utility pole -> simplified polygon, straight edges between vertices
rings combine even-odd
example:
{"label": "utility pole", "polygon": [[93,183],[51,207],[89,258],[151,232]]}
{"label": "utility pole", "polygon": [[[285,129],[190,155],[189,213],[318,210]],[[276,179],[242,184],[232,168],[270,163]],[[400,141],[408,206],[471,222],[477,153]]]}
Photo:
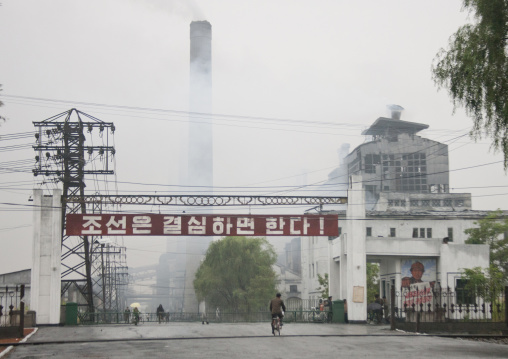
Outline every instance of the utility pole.
{"label": "utility pole", "polygon": [[[62,298],[74,286],[84,299],[85,304],[77,303],[86,306],[89,314],[95,311],[93,298],[92,269],[92,253],[99,250],[100,245],[96,243],[93,236],[68,237],[65,233],[65,222],[66,214],[75,213],[87,213],[87,203],[67,203],[67,197],[85,197],[85,175],[114,174],[113,170],[109,170],[109,162],[115,154],[115,149],[109,144],[115,130],[114,123],[107,123],[74,108],[40,122],[33,122],[37,130],[36,135],[36,145],[32,147],[36,152],[36,164],[33,172],[34,176],[45,176],[44,182],[61,182],[63,186],[62,207],[62,255],[61,259],[62,269],[62,287],[61,292]],[[101,138],[101,145],[86,145],[87,136],[91,140],[94,133]],[[102,168],[98,166],[96,162],[101,162]],[[94,163],[92,168],[86,165]]]}

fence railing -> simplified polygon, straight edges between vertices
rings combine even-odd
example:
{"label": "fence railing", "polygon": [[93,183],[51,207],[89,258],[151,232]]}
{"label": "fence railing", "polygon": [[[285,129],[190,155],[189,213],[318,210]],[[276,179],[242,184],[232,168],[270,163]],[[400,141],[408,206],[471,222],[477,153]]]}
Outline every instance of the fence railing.
{"label": "fence railing", "polygon": [[19,286],[10,286],[0,287],[0,327],[19,326],[19,322],[20,304],[22,299],[24,295],[24,284]]}
{"label": "fence railing", "polygon": [[24,297],[25,285],[18,285],[16,286],[10,286],[0,287],[0,337],[7,336],[23,337],[25,311],[24,300],[23,302]]}
{"label": "fence railing", "polygon": [[319,307],[321,303],[324,299],[304,299],[294,298],[290,298],[286,300],[285,299],[285,304],[288,311],[306,310],[309,311]]}
{"label": "fence railing", "polygon": [[401,291],[396,294],[395,311],[395,319],[399,321],[416,322],[417,320],[423,322],[464,322],[468,321],[487,322],[502,322],[506,320],[505,315],[506,298],[504,292],[494,293],[481,293],[473,291],[457,290],[434,288],[424,288],[415,294],[410,291]]}
{"label": "fence railing", "polygon": [[[246,322],[270,322],[271,315],[269,311],[236,312],[230,311],[209,312],[200,313],[164,312],[160,316],[156,313],[139,313],[139,323],[157,323],[186,322],[201,322],[216,323],[221,322],[225,323]],[[78,324],[90,325],[97,324],[132,324],[134,321],[134,316],[132,312],[128,313],[122,312],[97,312],[95,313],[78,313]],[[321,311],[317,310],[287,310],[285,313],[284,321],[288,323],[326,323],[328,320],[328,312]]]}

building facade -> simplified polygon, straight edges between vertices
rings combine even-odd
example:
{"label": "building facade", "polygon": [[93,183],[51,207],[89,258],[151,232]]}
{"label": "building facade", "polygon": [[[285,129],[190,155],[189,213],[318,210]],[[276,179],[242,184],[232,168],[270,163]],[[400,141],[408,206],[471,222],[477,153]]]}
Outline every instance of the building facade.
{"label": "building facade", "polygon": [[[380,295],[388,297],[392,286],[398,291],[414,282],[427,282],[454,289],[464,268],[487,267],[489,263],[489,249],[487,245],[466,245],[464,229],[475,227],[475,222],[486,216],[489,212],[472,210],[471,193],[450,193],[448,145],[418,136],[428,125],[400,120],[403,108],[399,106],[391,106],[391,118],[379,117],[364,133],[368,140],[351,151],[334,171],[327,184],[337,183],[337,197],[344,194],[344,182],[348,183],[347,193],[348,203],[347,208],[324,208],[320,210],[339,214],[339,238],[314,238],[302,239],[302,285],[309,298],[313,295],[311,288],[316,285],[312,272],[329,273],[329,290],[334,299],[348,299],[349,320],[361,322],[365,321],[367,312],[366,262],[378,263],[380,271]],[[410,275],[417,266],[421,271],[421,278],[415,279]]]}

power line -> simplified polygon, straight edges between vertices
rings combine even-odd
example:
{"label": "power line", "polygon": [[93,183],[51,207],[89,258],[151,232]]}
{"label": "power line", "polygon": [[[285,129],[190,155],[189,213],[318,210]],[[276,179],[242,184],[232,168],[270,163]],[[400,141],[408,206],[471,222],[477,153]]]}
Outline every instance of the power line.
{"label": "power line", "polygon": [[[238,125],[237,120],[253,120],[258,124],[261,122],[273,125],[312,126],[322,126],[330,128],[347,129],[363,129],[366,125],[354,123],[341,123],[321,121],[298,120],[285,118],[275,118],[256,116],[235,115],[210,113],[194,112],[166,109],[106,104],[104,103],[95,103],[80,101],[72,101],[34,97],[2,94],[0,96],[14,100],[23,101],[55,103],[60,103],[74,106],[79,105],[103,108],[130,112],[141,113],[160,114],[174,116],[183,116],[195,119],[207,119],[212,118],[217,121],[235,121],[235,125],[231,125],[213,123],[219,125],[238,127],[257,128],[264,128],[242,125]],[[436,129],[431,129],[426,132],[441,132],[456,133],[458,130]],[[302,131],[287,129],[274,129],[279,130],[308,133],[325,134],[329,135],[330,133]],[[162,120],[180,122],[188,122],[180,120],[172,120],[157,118],[150,118],[145,116],[144,118],[158,120]],[[341,135],[339,134],[331,134],[332,135]]]}
{"label": "power line", "polygon": [[72,101],[52,99],[34,97],[11,95],[2,94],[0,97],[4,97],[14,99],[19,99],[35,101],[39,101],[57,103],[63,103],[73,105],[80,105],[118,109],[132,111],[154,113],[175,114],[183,116],[194,116],[207,118],[211,117],[233,119],[233,120],[242,119],[269,121],[289,123],[302,123],[306,125],[344,126],[362,128],[362,125],[346,123],[339,123],[319,121],[308,121],[289,119],[254,116],[233,115],[212,113],[194,112],[174,110],[155,108],[140,107],[119,105],[115,105],[100,103],[95,103],[79,101]]}
{"label": "power line", "polygon": [[[234,186],[214,186],[213,189],[227,189],[231,190],[236,189],[242,190],[249,189],[260,189],[267,190],[273,188],[286,188],[285,192],[301,190],[303,188],[307,188],[315,186],[326,186],[349,185],[346,182],[342,183],[328,183],[330,184],[322,183],[326,181],[325,180],[306,185],[296,187],[290,186],[253,186],[255,187],[241,186],[236,187]],[[117,181],[116,183],[134,184],[144,186],[153,186],[177,188],[191,188],[195,189],[204,188],[209,188],[206,186],[196,186],[174,185],[159,184],[151,183],[147,183],[123,181]],[[426,173],[428,175],[438,174],[464,170],[482,167],[495,164],[501,163],[504,161],[496,161],[487,163],[455,169],[449,170]],[[379,181],[375,179],[373,180],[367,180],[361,182],[363,183],[375,182]],[[421,177],[421,175],[406,176],[405,178],[412,178]],[[315,189],[315,191],[319,191],[321,189]],[[149,191],[152,193],[158,191]],[[110,181],[105,180],[106,183]]]}
{"label": "power line", "polygon": [[19,226],[12,227],[0,228],[0,231],[7,231],[15,229],[31,227],[34,225],[31,224],[28,224]]}

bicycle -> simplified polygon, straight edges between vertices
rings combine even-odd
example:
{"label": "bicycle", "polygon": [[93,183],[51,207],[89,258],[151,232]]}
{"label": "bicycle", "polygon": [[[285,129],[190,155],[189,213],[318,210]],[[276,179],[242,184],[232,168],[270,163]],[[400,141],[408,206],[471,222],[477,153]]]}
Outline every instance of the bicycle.
{"label": "bicycle", "polygon": [[139,313],[134,313],[133,320],[134,324],[137,326],[140,320],[140,317]]}
{"label": "bicycle", "polygon": [[280,319],[278,315],[274,315],[273,317],[272,315],[272,332],[275,337],[277,332],[280,337]]}
{"label": "bicycle", "polygon": [[377,310],[369,310],[367,314],[367,323],[370,324],[382,324],[382,312],[381,312]]}

